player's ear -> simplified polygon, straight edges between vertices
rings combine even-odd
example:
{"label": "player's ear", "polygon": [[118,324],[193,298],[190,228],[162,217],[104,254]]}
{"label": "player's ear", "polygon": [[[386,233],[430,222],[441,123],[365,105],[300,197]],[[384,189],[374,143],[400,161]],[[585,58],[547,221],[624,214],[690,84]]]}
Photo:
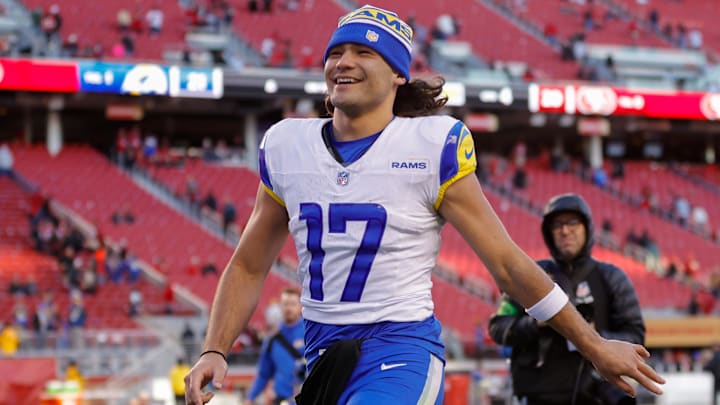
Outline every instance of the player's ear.
{"label": "player's ear", "polygon": [[399,86],[401,86],[407,83],[407,79],[397,72],[393,72],[395,73],[395,80],[394,78],[395,83]]}

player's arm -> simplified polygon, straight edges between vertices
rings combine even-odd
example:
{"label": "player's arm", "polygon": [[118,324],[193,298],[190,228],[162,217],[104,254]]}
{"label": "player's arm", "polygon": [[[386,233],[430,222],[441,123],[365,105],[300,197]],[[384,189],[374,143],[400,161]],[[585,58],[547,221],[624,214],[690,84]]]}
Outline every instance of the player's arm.
{"label": "player's arm", "polygon": [[[501,290],[507,293],[525,308],[531,308],[549,294],[555,285],[552,281],[512,240],[484,195],[477,179],[474,175],[466,175],[448,187],[439,208],[439,213],[457,229],[485,264]],[[652,382],[665,382],[644,362],[643,357],[649,357],[649,353],[641,346],[622,342],[605,340],[585,321],[572,305],[566,304],[547,322],[555,329],[575,344],[579,351],[595,365],[602,375],[631,395],[635,394],[635,389],[619,377],[624,375],[633,378],[652,392],[660,394],[661,390]]]}
{"label": "player's arm", "polygon": [[[261,184],[258,190],[254,209],[237,246],[220,279],[212,306],[207,334],[203,346],[203,351],[212,350],[227,354],[233,342],[247,324],[258,302],[266,276],[288,235],[288,219],[286,209],[267,193]],[[212,380],[217,389],[221,384],[227,370],[227,365],[219,354],[209,353],[201,357],[185,379],[187,390],[186,399],[188,404],[199,405],[211,400],[213,393],[202,393],[200,389]]]}

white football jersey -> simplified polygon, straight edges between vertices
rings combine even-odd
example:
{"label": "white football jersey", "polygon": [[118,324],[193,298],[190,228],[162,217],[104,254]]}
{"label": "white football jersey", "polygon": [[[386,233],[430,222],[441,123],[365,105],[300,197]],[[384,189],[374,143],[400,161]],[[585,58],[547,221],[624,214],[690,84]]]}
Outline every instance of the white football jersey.
{"label": "white football jersey", "polygon": [[289,229],[294,239],[299,259],[298,275],[302,288],[303,316],[308,320],[331,324],[365,324],[386,321],[408,322],[426,319],[433,313],[431,272],[435,265],[440,243],[440,232],[443,222],[437,211],[447,187],[467,174],[474,173],[476,165],[472,136],[462,122],[447,116],[393,119],[363,156],[346,166],[336,161],[323,141],[321,130],[327,119],[285,119],[267,130],[260,147],[260,173],[265,190],[279,203],[285,206],[289,217]]}

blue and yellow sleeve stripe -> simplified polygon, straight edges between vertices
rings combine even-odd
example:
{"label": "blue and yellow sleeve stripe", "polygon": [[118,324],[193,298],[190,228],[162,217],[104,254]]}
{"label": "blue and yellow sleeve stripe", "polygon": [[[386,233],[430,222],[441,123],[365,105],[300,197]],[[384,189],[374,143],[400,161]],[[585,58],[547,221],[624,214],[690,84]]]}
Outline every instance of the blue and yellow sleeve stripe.
{"label": "blue and yellow sleeve stripe", "polygon": [[259,149],[259,153],[258,154],[259,160],[258,164],[260,176],[263,188],[268,194],[274,200],[283,207],[287,206],[286,205],[283,200],[275,193],[269,174],[266,162],[265,155],[264,140]]}
{"label": "blue and yellow sleeve stripe", "polygon": [[436,211],[440,207],[448,187],[460,179],[471,173],[474,173],[477,165],[473,138],[471,132],[462,122],[458,121],[447,134],[441,157],[439,174],[440,178],[440,187],[437,198],[434,204]]}

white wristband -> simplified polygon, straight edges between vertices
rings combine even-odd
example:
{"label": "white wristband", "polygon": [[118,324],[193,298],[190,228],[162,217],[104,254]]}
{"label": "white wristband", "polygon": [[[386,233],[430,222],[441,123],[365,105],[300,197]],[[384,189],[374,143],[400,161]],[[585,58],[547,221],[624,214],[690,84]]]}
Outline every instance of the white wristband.
{"label": "white wristband", "polygon": [[526,310],[527,313],[538,321],[544,322],[555,316],[565,305],[568,301],[568,297],[559,286],[555,283],[554,288],[544,297],[530,308]]}

